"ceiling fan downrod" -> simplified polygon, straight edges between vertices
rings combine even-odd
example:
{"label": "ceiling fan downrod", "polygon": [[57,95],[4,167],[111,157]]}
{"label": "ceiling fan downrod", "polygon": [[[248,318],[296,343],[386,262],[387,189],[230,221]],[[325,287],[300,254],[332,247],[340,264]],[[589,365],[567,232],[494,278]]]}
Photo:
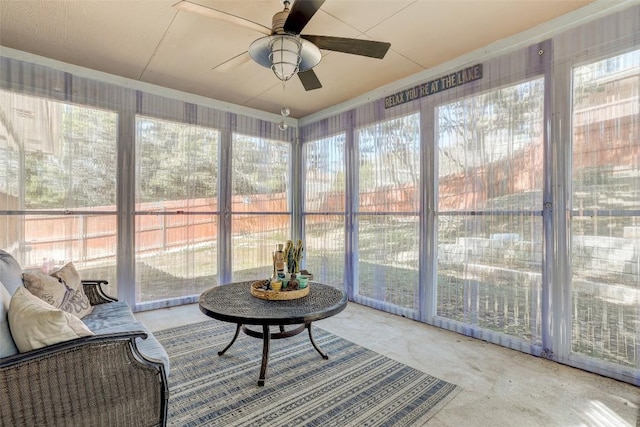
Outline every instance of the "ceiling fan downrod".
{"label": "ceiling fan downrod", "polygon": [[290,12],[290,0],[284,0],[283,3],[284,9],[281,11],[274,14],[272,18],[272,34],[285,34],[284,26]]}

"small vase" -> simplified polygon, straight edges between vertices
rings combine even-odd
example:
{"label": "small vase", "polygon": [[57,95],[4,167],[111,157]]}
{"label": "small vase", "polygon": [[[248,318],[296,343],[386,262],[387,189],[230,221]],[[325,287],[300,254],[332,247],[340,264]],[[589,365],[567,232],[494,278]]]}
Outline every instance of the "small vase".
{"label": "small vase", "polygon": [[299,282],[296,277],[296,273],[292,273],[289,281],[288,288],[290,290],[298,290],[299,288]]}
{"label": "small vase", "polygon": [[303,289],[307,287],[308,283],[308,276],[301,275],[298,279],[299,287],[299,289]]}

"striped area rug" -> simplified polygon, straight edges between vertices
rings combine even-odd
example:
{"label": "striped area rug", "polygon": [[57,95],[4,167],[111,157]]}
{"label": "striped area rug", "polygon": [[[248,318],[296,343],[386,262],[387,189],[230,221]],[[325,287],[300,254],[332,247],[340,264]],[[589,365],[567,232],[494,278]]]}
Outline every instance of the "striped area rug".
{"label": "striped area rug", "polygon": [[168,426],[288,426],[292,427],[311,426],[421,426],[459,392],[459,387],[414,369],[313,326],[314,337],[318,345],[330,355],[328,360],[322,359],[312,346],[306,331],[294,337],[272,341],[265,387],[257,387],[261,360],[262,340],[250,337],[242,333],[232,347],[222,356],[216,355],[232,338],[236,325],[212,320],[191,325],[160,331],[153,333],[167,350],[171,361],[169,415]]}

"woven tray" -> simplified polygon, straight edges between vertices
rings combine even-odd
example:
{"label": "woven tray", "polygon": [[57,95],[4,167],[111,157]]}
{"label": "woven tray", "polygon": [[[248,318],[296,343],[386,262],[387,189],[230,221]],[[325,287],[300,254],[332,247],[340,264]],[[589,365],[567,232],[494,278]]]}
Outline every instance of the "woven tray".
{"label": "woven tray", "polygon": [[257,281],[252,283],[250,287],[251,295],[258,298],[266,300],[291,300],[301,298],[308,295],[309,291],[310,285],[302,289],[297,290],[285,291],[278,291],[258,289],[263,285],[264,281]]}

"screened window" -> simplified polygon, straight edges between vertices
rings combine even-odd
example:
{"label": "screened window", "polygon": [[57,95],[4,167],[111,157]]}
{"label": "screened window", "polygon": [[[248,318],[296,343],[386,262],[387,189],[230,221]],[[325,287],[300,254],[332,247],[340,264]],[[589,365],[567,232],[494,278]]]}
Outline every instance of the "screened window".
{"label": "screened window", "polygon": [[304,211],[305,242],[306,246],[303,263],[308,271],[314,274],[314,279],[323,283],[342,288],[344,283],[345,261],[345,205],[346,201],[345,186],[345,134],[340,134],[332,137],[309,142],[304,145],[304,172],[305,176],[304,185]]}
{"label": "screened window", "polygon": [[217,241],[218,207],[217,191],[219,130],[142,116],[136,118],[136,241],[136,302],[143,302],[196,295],[217,283]]}
{"label": "screened window", "polygon": [[544,80],[540,78],[468,98],[438,107],[436,111],[438,160],[438,207],[437,220],[438,240],[437,315],[450,319],[514,336],[528,341],[539,342],[541,333],[542,242],[543,134],[543,106]]}
{"label": "screened window", "polygon": [[83,277],[108,279],[111,284],[110,293],[117,293],[117,283],[115,275],[116,227],[116,160],[117,114],[111,111],[78,106],[0,90],[0,201],[0,247],[13,254],[25,270],[35,268],[48,272],[61,267],[71,260]]}
{"label": "screened window", "polygon": [[420,117],[418,113],[378,123],[357,130],[358,179],[357,246],[357,295],[373,301],[373,305],[391,305],[417,311],[418,299],[419,234],[420,142]]}
{"label": "screened window", "polygon": [[637,367],[639,358],[638,347],[640,307],[640,56],[640,50],[631,52],[575,68],[573,72],[573,126],[572,205],[572,351],[624,365]]}
{"label": "screened window", "polygon": [[233,281],[238,281],[269,277],[272,273],[273,267],[272,255],[279,243],[284,243],[291,238],[291,218],[289,198],[290,191],[291,143],[239,134],[234,134],[232,148],[232,199],[231,203],[232,215],[232,271]]}

